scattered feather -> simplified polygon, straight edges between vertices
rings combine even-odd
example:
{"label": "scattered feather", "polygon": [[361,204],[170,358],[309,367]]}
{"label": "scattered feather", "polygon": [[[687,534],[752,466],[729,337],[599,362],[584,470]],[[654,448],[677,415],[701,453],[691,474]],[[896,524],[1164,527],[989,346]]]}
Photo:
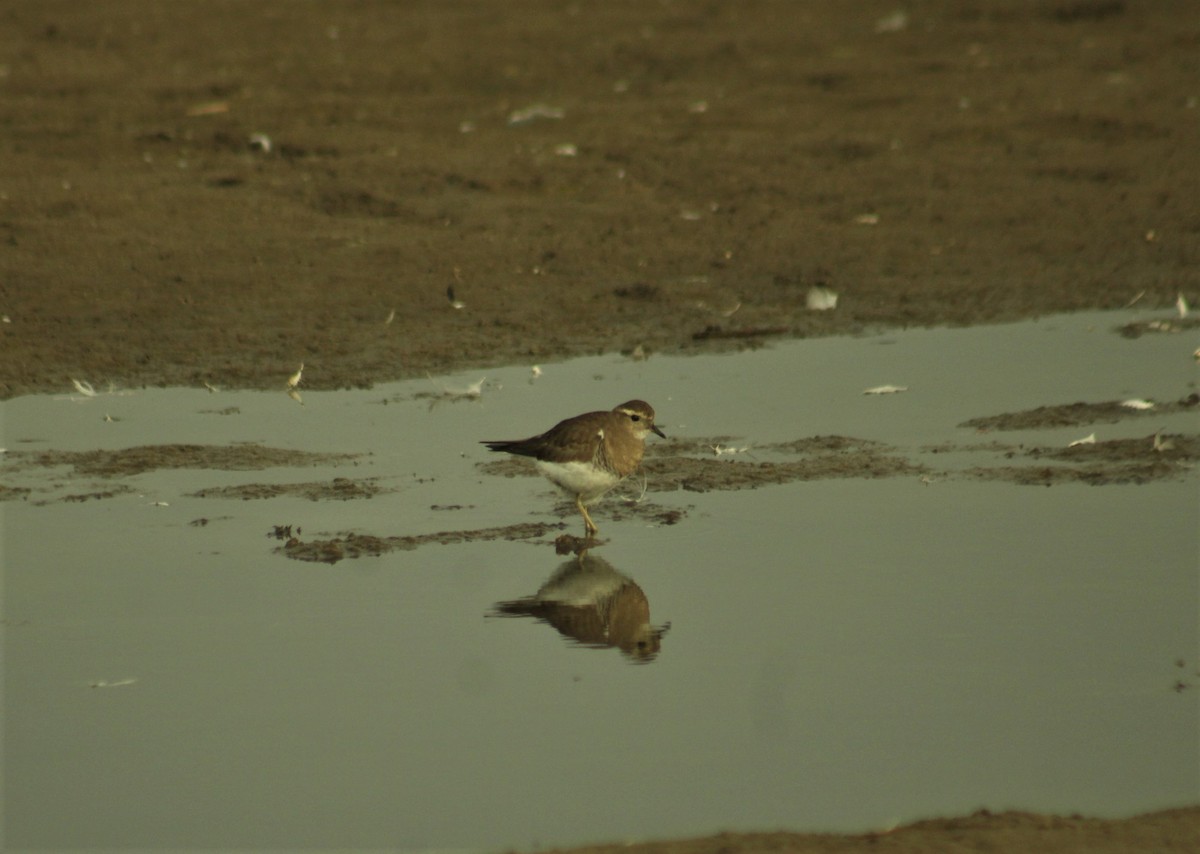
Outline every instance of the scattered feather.
{"label": "scattered feather", "polygon": [[1136,410],[1149,410],[1154,408],[1155,404],[1149,400],[1141,399],[1130,399],[1121,402],[1120,405],[1125,408]]}
{"label": "scattered feather", "polygon": [[806,305],[809,310],[818,311],[824,311],[836,308],[838,299],[838,294],[830,288],[819,286],[813,286],[808,290],[806,298]]}
{"label": "scattered feather", "polygon": [[106,688],[121,687],[131,685],[137,682],[137,678],[128,678],[114,681],[100,680],[90,683],[90,688]]}
{"label": "scattered feather", "polygon": [[190,117],[194,117],[227,113],[230,109],[229,103],[224,101],[211,101],[194,104],[185,111],[186,115]]}
{"label": "scattered feather", "polygon": [[1152,447],[1155,452],[1161,452],[1174,449],[1175,444],[1172,440],[1162,438],[1162,431],[1161,429],[1153,435],[1152,443]]}
{"label": "scattered feather", "polygon": [[880,395],[904,392],[908,391],[909,387],[905,386],[887,385],[878,386],[866,389],[862,392],[865,395]]}
{"label": "scattered feather", "polygon": [[1069,448],[1083,445],[1096,444],[1096,436],[1094,432],[1085,437],[1070,442],[1067,447]]}
{"label": "scattered feather", "polygon": [[458,399],[477,399],[481,398],[483,385],[487,377],[485,377],[476,382],[464,387],[453,387],[442,385],[438,385],[433,379],[431,375],[427,373],[427,376],[434,385],[439,388],[442,397],[453,400]]}
{"label": "scattered feather", "polygon": [[551,106],[543,103],[537,103],[521,109],[515,110],[508,115],[507,122],[508,126],[520,126],[539,119],[561,119],[566,115],[563,108]]}
{"label": "scattered feather", "polygon": [[888,15],[881,17],[876,20],[874,29],[876,33],[883,33],[898,32],[907,28],[909,21],[908,13],[902,10],[897,10]]}
{"label": "scattered feather", "polygon": [[622,500],[627,504],[636,505],[641,503],[644,499],[647,493],[647,485],[648,485],[646,472],[642,469],[641,476],[641,481],[640,492],[636,498],[627,493],[622,496]]}
{"label": "scattered feather", "polygon": [[1186,318],[1189,312],[1189,306],[1182,293],[1180,292],[1177,296],[1175,306],[1181,319]]}
{"label": "scattered feather", "polygon": [[1140,290],[1123,308],[1130,308],[1138,302],[1145,296],[1146,292],[1145,290]]}
{"label": "scattered feather", "polygon": [[87,397],[96,397],[96,392],[94,388],[89,382],[72,379],[71,381],[75,389],[80,393]]}
{"label": "scattered feather", "polygon": [[738,448],[732,447],[726,447],[719,444],[710,446],[716,456],[730,455],[748,452],[749,447],[742,447]]}
{"label": "scattered feather", "polygon": [[287,381],[287,389],[296,389],[302,380],[302,375],[304,367],[304,363],[302,362],[299,367],[298,371],[291,376]]}

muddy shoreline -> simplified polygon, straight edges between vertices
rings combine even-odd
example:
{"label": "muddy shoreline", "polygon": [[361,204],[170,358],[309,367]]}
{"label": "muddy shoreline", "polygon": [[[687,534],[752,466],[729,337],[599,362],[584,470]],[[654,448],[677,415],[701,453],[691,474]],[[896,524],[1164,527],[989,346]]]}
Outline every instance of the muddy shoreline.
{"label": "muddy shoreline", "polygon": [[[1139,3],[1102,0],[925,3],[907,12],[772,0],[755,4],[529,3],[503,11],[493,4],[263,3],[41,0],[0,10],[0,89],[8,105],[0,150],[0,398],[91,387],[187,386],[280,389],[302,362],[306,389],[349,388],[455,370],[604,353],[710,353],[782,338],[853,334],[874,329],[1014,320],[1063,311],[1131,306],[1146,317],[1128,335],[1176,322],[1178,301],[1200,305],[1200,149],[1195,144],[1200,37],[1190,0]],[[1024,851],[1191,851],[1200,832],[1198,807],[1115,821],[1002,813],[930,821],[871,836],[746,834],[631,846],[638,851],[935,851],[982,845]],[[1044,454],[1045,466],[987,467],[996,477],[1155,477],[1198,454],[1195,436],[1044,451],[1004,447],[997,420],[986,453]],[[157,446],[140,455],[87,454],[30,463],[75,466],[101,479],[166,465],[238,465],[224,450]],[[775,463],[770,476],[837,476],[811,465],[842,466],[854,477],[921,473],[879,448],[840,449],[813,462]],[[768,475],[680,455],[647,460],[680,489],[732,488],[730,477]],[[1065,401],[1027,418],[1095,420],[1138,417],[1102,400],[1083,413]],[[369,482],[298,485],[313,500],[369,497]],[[837,293],[836,309],[810,309],[813,288]],[[347,543],[323,543],[323,554],[345,556]],[[106,498],[104,489],[62,500]],[[238,497],[270,497],[267,485]]]}
{"label": "muddy shoreline", "polygon": [[[211,0],[181,7],[131,0],[95,6],[51,0],[15,5],[2,12],[0,85],[10,106],[0,146],[0,397],[70,389],[72,379],[114,386],[279,387],[302,361],[309,389],[346,388],[461,369],[608,352],[711,352],[779,338],[847,334],[887,327],[978,323],[1132,304],[1152,318],[1170,310],[1179,296],[1200,304],[1200,240],[1193,200],[1200,195],[1200,153],[1193,143],[1200,55],[1186,0],[1145,5],[1117,2],[931,3],[900,17],[774,0],[744,10],[736,4],[527,4],[508,14],[474,2],[434,11],[404,3],[229,5]],[[808,309],[813,286],[838,294],[835,310]]]}

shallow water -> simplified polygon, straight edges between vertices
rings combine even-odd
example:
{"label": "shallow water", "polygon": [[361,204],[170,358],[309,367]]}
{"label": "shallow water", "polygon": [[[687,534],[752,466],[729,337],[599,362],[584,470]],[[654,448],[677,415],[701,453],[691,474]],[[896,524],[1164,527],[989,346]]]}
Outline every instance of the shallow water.
{"label": "shallow water", "polygon": [[[21,398],[4,403],[4,485],[32,491],[1,504],[4,548],[4,842],[9,848],[358,847],[485,850],[699,834],[725,829],[859,830],[985,806],[1115,816],[1200,800],[1199,494],[1194,470],[1140,485],[1030,487],[954,476],[957,469],[981,464],[966,418],[1084,400],[1176,400],[1195,390],[1194,335],[1119,337],[1111,331],[1124,314],[1062,316],[1018,325],[790,342],[735,355],[633,361],[611,356],[550,365],[533,381],[527,366],[489,372],[479,400],[437,400],[417,395],[476,382],[481,373],[339,393],[304,393],[303,407],[279,393],[162,390]],[[489,475],[480,441],[539,433],[559,418],[634,397],[652,401],[669,436],[750,449],[728,461],[769,459],[757,446],[828,434],[883,441],[934,474],[804,481],[730,492],[648,491],[647,501],[683,512],[677,524],[661,526],[609,499],[593,512],[606,541],[582,583],[542,537],[426,545],[327,565],[284,558],[271,529],[290,524],[312,538],[350,532],[382,537],[559,521],[558,500],[541,479]],[[586,648],[536,619],[497,617],[498,606],[531,597],[546,583],[636,586],[662,647],[641,667],[618,648]],[[32,464],[27,452],[243,442],[359,458],[251,471],[179,468],[112,478]],[[1058,447],[1092,432],[1103,439],[1196,432],[1195,412],[986,437]],[[221,486],[327,482],[339,476],[381,487],[374,499],[312,501],[293,494],[255,501],[191,495]],[[905,393],[866,397],[865,387],[907,385]]]}

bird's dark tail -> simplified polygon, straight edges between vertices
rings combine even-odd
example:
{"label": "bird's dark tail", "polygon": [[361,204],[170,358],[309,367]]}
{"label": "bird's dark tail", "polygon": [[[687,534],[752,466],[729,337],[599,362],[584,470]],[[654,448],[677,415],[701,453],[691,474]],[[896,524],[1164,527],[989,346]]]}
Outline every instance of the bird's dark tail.
{"label": "bird's dark tail", "polygon": [[481,442],[491,451],[508,453],[517,455],[528,456],[537,456],[538,451],[536,447],[531,447],[532,443],[528,440],[503,440],[501,441],[485,441]]}

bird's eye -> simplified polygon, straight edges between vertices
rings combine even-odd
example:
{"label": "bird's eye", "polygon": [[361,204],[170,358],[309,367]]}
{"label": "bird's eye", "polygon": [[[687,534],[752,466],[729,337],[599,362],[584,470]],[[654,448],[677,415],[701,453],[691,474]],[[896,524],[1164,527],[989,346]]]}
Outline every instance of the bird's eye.
{"label": "bird's eye", "polygon": [[639,415],[635,414],[631,414],[630,416],[632,421],[636,422],[641,420]]}

